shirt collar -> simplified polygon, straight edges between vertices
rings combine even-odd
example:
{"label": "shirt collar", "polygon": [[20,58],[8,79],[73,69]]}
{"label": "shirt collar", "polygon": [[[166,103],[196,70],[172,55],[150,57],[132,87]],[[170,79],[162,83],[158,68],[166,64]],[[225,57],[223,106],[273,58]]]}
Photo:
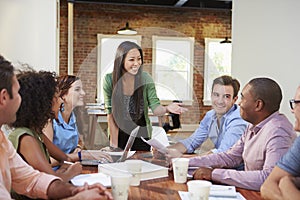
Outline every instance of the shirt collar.
{"label": "shirt collar", "polygon": [[275,112],[265,119],[255,126],[253,125],[251,125],[250,130],[254,132],[256,135],[258,131],[267,123],[273,118],[278,115],[279,115],[279,111],[277,111]]}
{"label": "shirt collar", "polygon": [[[58,116],[58,122],[57,120],[58,124],[67,124],[64,120],[62,116],[61,111],[59,111]],[[69,125],[75,124],[76,122],[76,118],[74,117],[74,113],[72,112],[70,116],[70,120],[68,124]]]}
{"label": "shirt collar", "polygon": [[[237,105],[236,104],[232,104],[234,105],[221,117],[220,121],[221,121],[225,118],[232,112],[237,109]],[[216,112],[214,112],[213,119],[213,120],[217,120]]]}

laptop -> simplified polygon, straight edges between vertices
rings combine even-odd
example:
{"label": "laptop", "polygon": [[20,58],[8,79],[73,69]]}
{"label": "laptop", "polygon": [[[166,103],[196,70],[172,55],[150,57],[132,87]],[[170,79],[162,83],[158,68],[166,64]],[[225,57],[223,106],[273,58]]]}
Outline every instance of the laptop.
{"label": "laptop", "polygon": [[[138,126],[134,129],[133,129],[130,135],[123,152],[106,152],[112,157],[113,163],[118,162],[124,162],[127,158],[132,156],[135,152],[136,151],[130,151],[131,148],[134,142],[139,130],[140,126]],[[96,165],[100,164],[109,163],[105,160],[93,160],[87,159],[89,160],[82,160],[81,163],[83,165]],[[93,151],[95,152],[100,150],[89,150],[89,152],[93,153]]]}

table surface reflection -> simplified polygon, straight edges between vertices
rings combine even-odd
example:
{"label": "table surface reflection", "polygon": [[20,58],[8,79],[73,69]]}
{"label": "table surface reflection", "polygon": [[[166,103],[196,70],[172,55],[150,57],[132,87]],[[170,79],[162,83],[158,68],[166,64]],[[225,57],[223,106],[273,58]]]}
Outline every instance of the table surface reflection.
{"label": "table surface reflection", "polygon": [[[149,180],[145,181],[141,181],[140,186],[130,186],[129,196],[128,199],[131,200],[161,199],[162,200],[169,199],[180,200],[180,195],[179,197],[178,191],[187,191],[187,185],[183,184],[175,183],[173,177],[173,173],[169,171],[169,175],[168,177]],[[138,159],[150,162],[156,164],[164,166],[167,163],[163,160],[157,159],[153,159],[151,152],[144,153],[146,152],[136,152],[132,159]],[[261,200],[262,198],[259,192],[255,191],[248,190],[240,188],[236,188],[237,192],[241,193],[247,200]],[[98,170],[97,166],[83,166],[83,173],[96,173]]]}

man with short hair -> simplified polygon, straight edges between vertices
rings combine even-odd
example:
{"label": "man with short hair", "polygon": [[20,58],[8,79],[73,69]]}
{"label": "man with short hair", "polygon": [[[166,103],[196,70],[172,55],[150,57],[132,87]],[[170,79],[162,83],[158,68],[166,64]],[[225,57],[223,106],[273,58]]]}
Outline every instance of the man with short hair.
{"label": "man with short hair", "polygon": [[[296,136],[292,125],[284,115],[279,113],[280,104],[282,99],[282,93],[280,87],[274,80],[267,78],[254,78],[244,88],[241,94],[240,109],[241,117],[250,123],[241,138],[234,144],[232,148],[225,152],[200,157],[190,158],[189,166],[199,167],[193,174],[194,179],[201,179],[210,180],[224,184],[232,185],[243,188],[258,191],[260,187],[282,155],[284,155],[293,142]],[[238,171],[233,168],[240,165],[243,162],[245,167],[244,171]]]}
{"label": "man with short hair", "polygon": [[[23,160],[16,152],[10,141],[6,137],[4,133],[0,130],[0,156],[1,160],[0,165],[0,199],[11,199],[10,190],[12,189],[18,193],[32,198],[55,199],[59,199],[67,197],[71,199],[112,199],[111,194],[101,184],[87,185],[81,187],[77,187],[63,181],[58,177],[40,172],[34,169],[26,163]],[[14,69],[12,65],[0,55],[0,127],[4,124],[12,124],[16,119],[16,113],[21,103],[21,98],[18,92],[20,87],[15,74],[14,73]]]}
{"label": "man with short hair", "polygon": [[[169,146],[168,155],[169,157],[173,157],[180,153],[192,153],[198,148],[202,145],[205,140],[210,139],[213,143],[215,147],[205,154],[222,152],[228,150],[241,136],[246,129],[247,123],[241,118],[239,108],[235,103],[238,98],[238,93],[240,85],[237,79],[234,79],[230,76],[225,75],[217,78],[213,81],[211,97],[212,105],[212,110],[208,111],[205,116],[202,120],[197,130],[189,137],[184,140],[182,140],[173,145]],[[175,149],[180,152],[175,153],[173,156],[171,151]]]}

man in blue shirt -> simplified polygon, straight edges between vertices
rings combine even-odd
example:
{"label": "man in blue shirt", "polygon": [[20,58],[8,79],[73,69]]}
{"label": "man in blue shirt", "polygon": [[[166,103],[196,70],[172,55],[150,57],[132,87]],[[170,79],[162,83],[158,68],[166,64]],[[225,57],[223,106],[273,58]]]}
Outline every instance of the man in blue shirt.
{"label": "man in blue shirt", "polygon": [[[300,157],[299,153],[300,151],[300,137],[297,137],[292,146],[289,150],[278,162],[268,177],[265,181],[261,188],[261,194],[264,199],[276,199],[280,200],[293,199],[299,199],[300,192],[299,187],[300,189]],[[300,86],[298,86],[294,99],[290,100],[290,105],[292,112],[294,114],[296,121],[295,119],[294,131],[300,131]]]}
{"label": "man in blue shirt", "polygon": [[[170,157],[176,157],[178,153],[192,153],[201,146],[203,142],[209,138],[213,143],[216,147],[205,153],[214,153],[223,152],[229,149],[241,136],[244,132],[248,123],[242,119],[240,115],[239,107],[235,103],[238,98],[238,93],[240,85],[237,79],[233,79],[232,77],[225,75],[217,78],[213,81],[211,98],[212,104],[212,110],[208,111],[203,119],[200,124],[197,130],[189,137],[184,140],[179,141],[175,144],[168,147],[169,148],[168,153]],[[176,153],[172,153],[171,151],[176,151]]]}

